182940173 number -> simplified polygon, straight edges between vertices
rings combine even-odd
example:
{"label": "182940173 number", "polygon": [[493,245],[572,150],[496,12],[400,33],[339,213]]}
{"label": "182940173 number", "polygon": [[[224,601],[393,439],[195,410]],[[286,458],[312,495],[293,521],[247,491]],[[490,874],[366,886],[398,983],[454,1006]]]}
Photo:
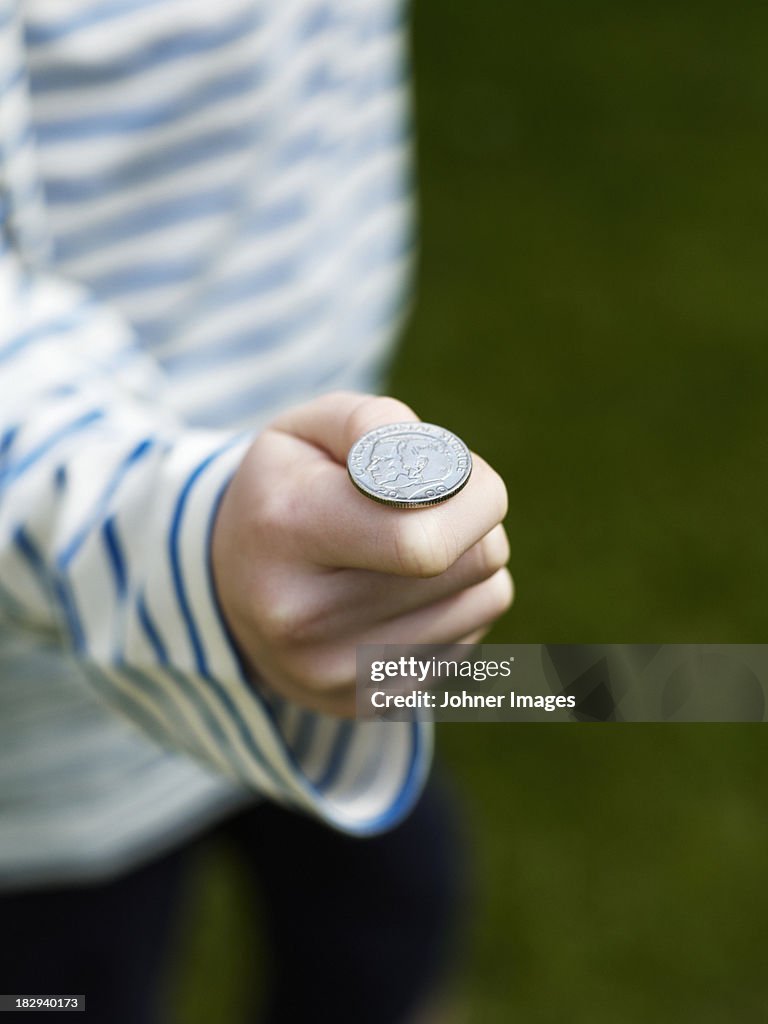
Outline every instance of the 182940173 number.
{"label": "182940173 number", "polygon": [[26,1010],[35,1011],[85,1011],[85,997],[81,995],[0,995],[0,1011],[22,1011]]}

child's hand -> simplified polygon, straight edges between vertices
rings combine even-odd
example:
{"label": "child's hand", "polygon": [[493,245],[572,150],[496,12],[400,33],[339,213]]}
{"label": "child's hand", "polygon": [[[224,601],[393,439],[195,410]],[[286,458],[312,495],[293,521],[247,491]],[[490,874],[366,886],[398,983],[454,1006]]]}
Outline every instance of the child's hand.
{"label": "child's hand", "polygon": [[363,433],[388,423],[419,419],[408,407],[395,399],[336,392],[295,408],[280,416],[253,444],[222,499],[213,534],[213,569],[220,605],[243,659],[260,682],[304,707],[339,715],[355,714],[355,651],[356,645],[475,642],[511,604],[514,589],[506,564],[510,550],[501,522],[507,511],[506,489],[500,477],[480,458],[473,455],[473,473],[465,488],[445,503],[417,510],[384,507],[366,498],[350,483],[345,464],[348,450]]}

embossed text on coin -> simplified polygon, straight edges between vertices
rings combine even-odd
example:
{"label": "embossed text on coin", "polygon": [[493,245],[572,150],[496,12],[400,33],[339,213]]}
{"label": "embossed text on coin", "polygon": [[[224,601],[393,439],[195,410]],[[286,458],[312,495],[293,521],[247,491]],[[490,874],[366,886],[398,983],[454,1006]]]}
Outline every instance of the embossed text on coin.
{"label": "embossed text on coin", "polygon": [[429,506],[446,500],[463,488],[470,476],[472,465],[469,449],[455,434],[437,425],[417,421],[388,424],[366,433],[351,447],[347,461],[348,472],[355,486],[368,498],[400,508]]}

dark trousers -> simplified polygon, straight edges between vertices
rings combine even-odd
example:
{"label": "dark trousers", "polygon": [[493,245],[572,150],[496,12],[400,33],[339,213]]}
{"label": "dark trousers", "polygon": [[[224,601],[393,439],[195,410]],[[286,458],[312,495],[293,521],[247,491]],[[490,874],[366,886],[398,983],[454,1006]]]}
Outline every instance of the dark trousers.
{"label": "dark trousers", "polygon": [[[258,886],[259,915],[265,930],[270,959],[266,972],[268,987],[260,1007],[249,1020],[277,1024],[404,1024],[434,990],[450,959],[463,903],[464,859],[451,803],[444,790],[432,783],[409,818],[395,830],[373,839],[351,839],[274,805],[258,805],[218,827],[215,835],[232,843]],[[85,1019],[110,1024],[166,1024],[159,1012],[167,957],[188,871],[199,845],[199,841],[106,884],[0,896],[0,992],[11,994],[86,994]],[[23,1013],[7,1019],[42,1019],[42,1013]]]}

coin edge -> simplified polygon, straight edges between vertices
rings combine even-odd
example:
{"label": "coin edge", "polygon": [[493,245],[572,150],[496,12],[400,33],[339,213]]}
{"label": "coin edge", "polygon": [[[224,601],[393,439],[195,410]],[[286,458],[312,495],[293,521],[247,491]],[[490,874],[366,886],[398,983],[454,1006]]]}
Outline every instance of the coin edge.
{"label": "coin edge", "polygon": [[462,440],[461,442],[467,450],[469,461],[468,471],[465,478],[449,493],[443,496],[414,501],[399,501],[383,497],[379,497],[360,485],[353,475],[347,461],[347,472],[350,480],[357,491],[372,501],[392,508],[415,509],[428,507],[444,503],[460,493],[470,480],[474,466],[471,451]]}

